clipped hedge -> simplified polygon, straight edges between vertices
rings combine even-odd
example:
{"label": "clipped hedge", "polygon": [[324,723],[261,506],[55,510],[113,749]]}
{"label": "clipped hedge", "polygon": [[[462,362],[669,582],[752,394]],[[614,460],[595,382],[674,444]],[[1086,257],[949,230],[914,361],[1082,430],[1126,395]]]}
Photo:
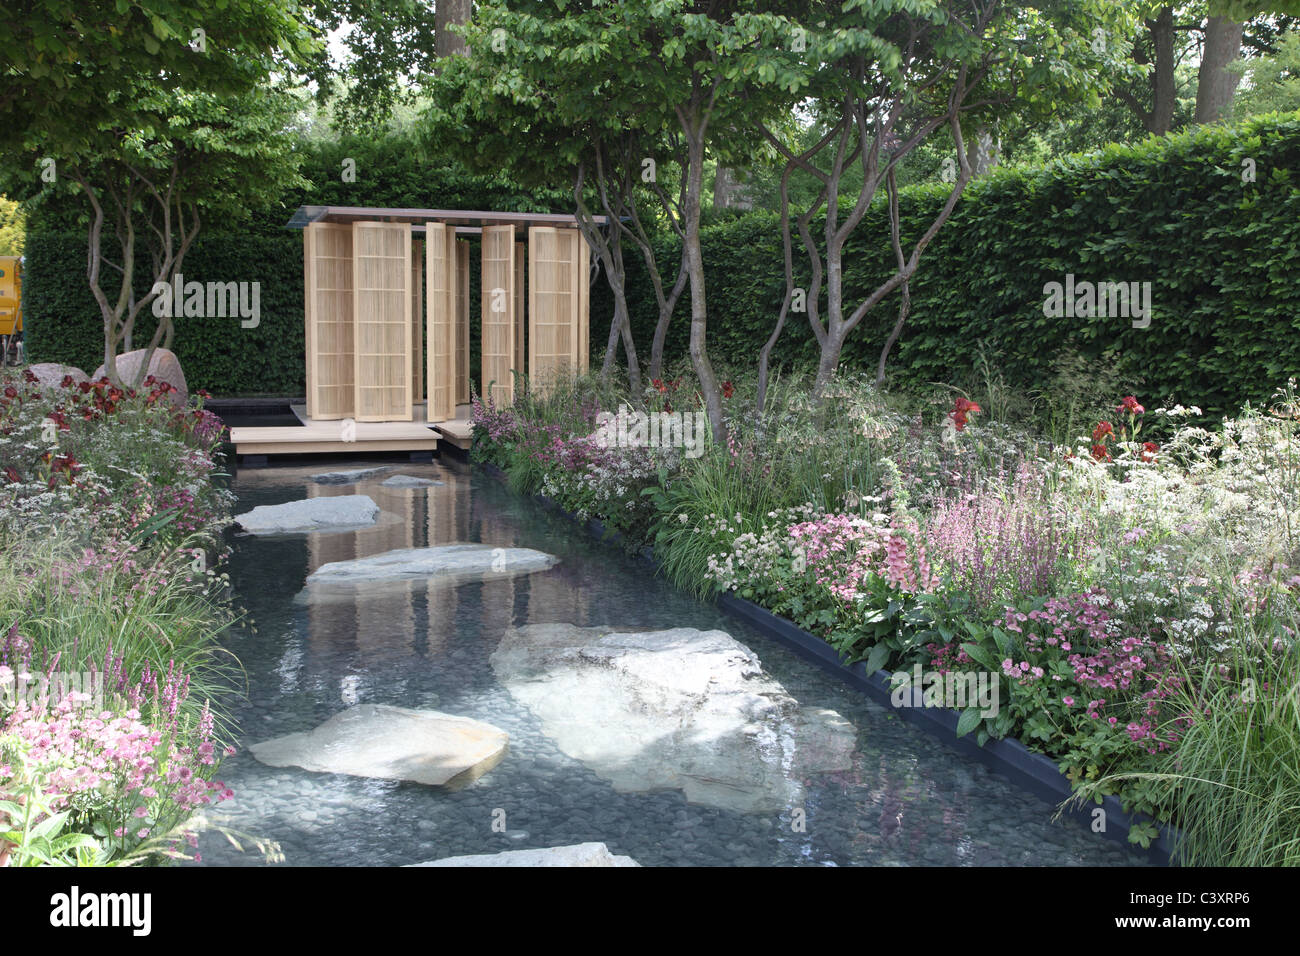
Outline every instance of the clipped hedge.
{"label": "clipped hedge", "polygon": [[[1276,386],[1300,369],[1300,116],[1286,113],[1063,158],[1039,170],[1001,170],[969,187],[955,214],[926,253],[912,285],[913,312],[889,366],[901,385],[960,380],[973,374],[977,347],[981,342],[1010,386],[1028,389],[1042,384],[1054,355],[1069,348],[1101,362],[1119,359],[1145,378],[1142,397],[1149,402],[1169,398],[1219,413],[1268,397]],[[261,326],[244,331],[236,320],[178,320],[176,347],[192,383],[218,394],[303,393],[301,236],[281,226],[299,203],[519,209],[565,211],[563,191],[528,194],[502,180],[466,178],[451,168],[425,166],[399,141],[372,146],[354,142],[315,148],[303,173],[318,184],[288,199],[283,209],[258,212],[244,234],[204,233],[185,262],[187,278],[262,281]],[[756,212],[711,225],[702,232],[710,317],[708,344],[714,361],[751,367],[777,316],[784,290],[778,221],[773,213]],[[31,359],[70,362],[92,370],[101,360],[99,313],[86,287],[84,233],[44,234],[39,227],[30,235],[24,294]],[[1154,314],[1148,328],[1134,329],[1129,319],[1044,317],[1044,285],[1073,272],[1080,281],[1151,281]],[[876,205],[846,249],[846,303],[865,296],[892,268],[884,204]],[[896,300],[887,300],[865,319],[846,344],[844,364],[872,369],[895,315]],[[635,250],[628,250],[628,292],[638,346],[646,362],[656,316],[652,290]],[[904,237],[920,235],[942,202],[947,188],[937,183],[905,189],[901,203]],[[789,319],[774,357],[785,365],[815,363],[817,346],[804,315]],[[592,291],[592,356],[601,361],[613,304],[602,277]],[[689,296],[683,296],[667,340],[669,359],[687,355]],[[337,172],[344,156],[358,157],[358,182],[344,185]],[[672,238],[659,239],[660,263],[677,262]],[[1242,182],[1245,159],[1255,162],[1256,182]]]}
{"label": "clipped hedge", "polygon": [[[1300,113],[1254,119],[1236,127],[1217,126],[1058,160],[1039,170],[1001,170],[970,186],[954,215],[927,250],[911,287],[913,311],[889,367],[900,383],[952,382],[973,374],[977,343],[983,342],[1009,384],[1027,389],[1043,383],[1050,359],[1067,347],[1102,362],[1111,350],[1144,378],[1143,397],[1199,404],[1209,413],[1233,410],[1246,400],[1265,400],[1288,376],[1300,374]],[[713,360],[751,367],[775,320],[785,291],[778,219],[772,213],[757,212],[702,230],[709,313],[708,347]],[[1133,328],[1131,319],[1046,318],[1043,285],[1073,272],[1079,281],[1151,281],[1153,314],[1148,328]],[[878,203],[859,228],[845,254],[846,303],[859,301],[893,270],[885,208]],[[895,317],[897,296],[867,315],[844,347],[843,363],[872,370]],[[900,203],[904,238],[921,234],[941,205],[947,188],[936,184],[906,189]],[[648,351],[656,316],[650,284],[629,255],[629,296],[638,347]],[[790,317],[774,355],[783,364],[814,364],[819,351],[805,315]],[[673,358],[687,355],[689,307],[681,302],[665,347]],[[662,241],[659,261],[675,263],[673,243]],[[1242,182],[1245,159],[1254,160],[1256,182]],[[603,345],[608,319],[593,331],[593,346]]]}
{"label": "clipped hedge", "polygon": [[[302,254],[301,234],[296,232],[276,236],[200,235],[181,268],[185,279],[260,282],[260,319],[257,328],[242,329],[239,318],[175,318],[174,350],[180,359],[191,390],[204,388],[217,395],[271,394],[301,396],[304,389],[304,344]],[[28,235],[24,295],[26,339],[30,361],[73,364],[90,373],[103,362],[103,329],[101,312],[90,291],[85,274],[86,240],[83,234],[42,234]],[[138,348],[147,344],[157,321],[147,307],[138,318],[133,340]],[[137,294],[144,295],[150,287],[149,264],[143,257],[137,263]]]}

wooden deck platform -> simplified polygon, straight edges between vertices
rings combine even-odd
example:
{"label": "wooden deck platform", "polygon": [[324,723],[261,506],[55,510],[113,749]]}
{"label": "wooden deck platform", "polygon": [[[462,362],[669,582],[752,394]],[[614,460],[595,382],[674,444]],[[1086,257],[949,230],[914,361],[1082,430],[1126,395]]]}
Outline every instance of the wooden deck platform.
{"label": "wooden deck platform", "polygon": [[370,452],[407,451],[435,451],[440,440],[448,442],[463,450],[468,450],[472,443],[471,409],[469,405],[457,405],[455,419],[428,424],[425,420],[425,403],[414,405],[414,418],[412,422],[353,423],[351,440],[344,440],[342,420],[314,421],[307,417],[304,404],[293,404],[290,408],[302,423],[302,427],[286,426],[265,427],[251,426],[234,427],[230,431],[230,438],[238,455],[315,454],[350,454],[363,455]]}
{"label": "wooden deck platform", "polygon": [[472,420],[459,417],[454,419],[436,423],[434,427],[438,430],[444,440],[463,450],[468,450],[472,444]]}
{"label": "wooden deck platform", "polygon": [[408,451],[436,451],[440,436],[423,419],[423,405],[416,406],[417,420],[409,422],[352,422],[350,434],[345,437],[343,420],[314,421],[306,417],[304,406],[294,405],[291,409],[304,424],[300,427],[288,426],[268,427],[248,426],[231,428],[230,438],[238,455],[315,454],[350,454],[363,455],[373,452]]}

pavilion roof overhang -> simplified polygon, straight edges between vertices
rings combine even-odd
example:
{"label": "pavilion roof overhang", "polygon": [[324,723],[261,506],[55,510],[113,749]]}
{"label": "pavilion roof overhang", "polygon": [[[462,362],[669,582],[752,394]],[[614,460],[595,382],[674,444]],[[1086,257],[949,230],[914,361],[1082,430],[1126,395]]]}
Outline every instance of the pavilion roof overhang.
{"label": "pavilion roof overhang", "polygon": [[[388,207],[300,206],[284,228],[302,229],[312,222],[350,223],[355,221],[410,222],[420,232],[427,222],[443,222],[457,227],[457,232],[476,233],[484,226],[506,225],[578,227],[577,216],[570,214],[530,213],[494,211],[452,210]],[[600,226],[606,225],[607,217],[595,215],[594,220]]]}

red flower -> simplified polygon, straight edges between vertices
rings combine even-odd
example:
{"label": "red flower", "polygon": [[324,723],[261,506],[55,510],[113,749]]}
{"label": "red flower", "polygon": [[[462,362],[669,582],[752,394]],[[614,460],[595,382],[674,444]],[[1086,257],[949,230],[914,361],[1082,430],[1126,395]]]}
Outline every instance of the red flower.
{"label": "red flower", "polygon": [[10,483],[18,483],[21,481],[20,477],[15,468],[11,466],[5,468],[4,473],[6,480]]}
{"label": "red flower", "polygon": [[1153,461],[1159,450],[1159,446],[1154,441],[1145,441],[1142,446],[1141,460],[1146,461]]}
{"label": "red flower", "polygon": [[958,397],[955,401],[953,410],[949,414],[958,431],[964,430],[968,420],[968,415],[982,412],[981,406],[963,397]]}
{"label": "red flower", "polygon": [[1113,426],[1108,421],[1102,421],[1095,428],[1092,436],[1094,443],[1102,443],[1109,440],[1114,434]]}
{"label": "red flower", "polygon": [[84,394],[91,392],[92,387],[91,383],[88,381],[82,381],[77,386],[80,392]]}
{"label": "red flower", "polygon": [[661,379],[652,379],[652,385],[659,393],[666,393],[668,390]]}
{"label": "red flower", "polygon": [[10,385],[5,387],[3,393],[5,398],[12,399],[16,399],[18,396],[18,391],[14,386]]}
{"label": "red flower", "polygon": [[1117,406],[1117,413],[1122,414],[1126,412],[1136,415],[1144,414],[1145,409],[1137,400],[1135,396],[1130,395],[1123,398],[1120,406]]}
{"label": "red flower", "polygon": [[721,386],[722,392],[724,398],[731,398],[734,392],[734,387],[732,382],[728,381],[724,381]]}
{"label": "red flower", "polygon": [[61,388],[72,388],[75,383],[73,377],[70,375],[64,375],[61,381]]}
{"label": "red flower", "polygon": [[1100,462],[1107,462],[1111,460],[1110,454],[1107,448],[1104,444],[1093,444],[1091,452],[1094,459]]}

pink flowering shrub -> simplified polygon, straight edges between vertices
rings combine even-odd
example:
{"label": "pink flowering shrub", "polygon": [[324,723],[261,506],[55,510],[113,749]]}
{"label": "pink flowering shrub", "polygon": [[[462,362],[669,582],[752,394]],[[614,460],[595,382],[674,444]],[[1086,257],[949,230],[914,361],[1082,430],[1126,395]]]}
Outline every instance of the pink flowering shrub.
{"label": "pink flowering shrub", "polygon": [[1046,498],[1039,491],[1044,477],[1023,464],[1005,495],[970,492],[938,502],[926,520],[925,540],[947,586],[965,592],[980,610],[988,611],[1005,602],[1068,592],[1096,547],[1096,522],[1085,513],[1064,514],[1060,503]]}
{"label": "pink flowering shrub", "polygon": [[854,515],[839,513],[821,515],[814,519],[792,525],[788,528],[789,546],[792,554],[800,557],[816,585],[827,589],[832,597],[846,604],[856,601],[867,591],[872,577],[879,578],[885,574],[887,553],[894,538],[880,520],[873,521]]}
{"label": "pink flowering shrub", "polygon": [[[1133,632],[1109,613],[1110,599],[1103,591],[1097,590],[1005,608],[986,640],[966,647],[987,665],[995,652],[1006,655],[996,664],[1008,687],[1007,704],[1017,736],[1029,746],[1057,758],[1073,785],[1095,781],[1113,771],[1172,750],[1187,722],[1185,715],[1167,713],[1169,700],[1177,696],[1183,684],[1167,646],[1145,634]],[[1157,811],[1151,789],[1137,780],[1115,785],[1127,804],[1149,814]]]}
{"label": "pink flowering shrub", "polygon": [[[100,863],[131,855],[149,840],[176,843],[186,835],[185,821],[196,811],[234,795],[221,781],[212,779],[221,756],[234,752],[228,748],[219,752],[211,710],[205,702],[192,722],[183,707],[189,692],[189,680],[174,664],[165,675],[148,673],[143,680],[121,689],[120,657],[100,673],[115,709],[92,710],[90,694],[76,690],[60,698],[17,696],[11,709],[0,709],[0,801],[37,800],[47,813],[67,812],[66,827],[97,839]],[[32,677],[30,673],[0,664],[0,692]]]}

